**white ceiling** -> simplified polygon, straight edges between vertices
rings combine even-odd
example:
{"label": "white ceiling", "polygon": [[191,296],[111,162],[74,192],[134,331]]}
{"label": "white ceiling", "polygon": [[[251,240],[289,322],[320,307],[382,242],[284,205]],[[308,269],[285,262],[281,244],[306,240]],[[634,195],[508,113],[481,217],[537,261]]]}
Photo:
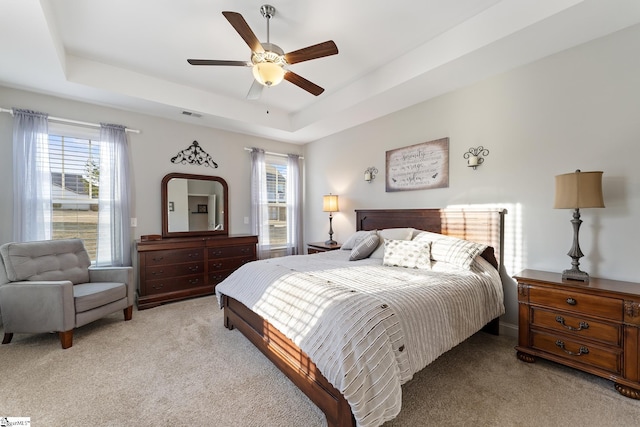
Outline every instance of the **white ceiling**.
{"label": "white ceiling", "polygon": [[[340,54],[291,65],[291,70],[326,89],[318,98],[287,82],[264,90],[261,99],[253,102],[245,99],[252,82],[251,68],[190,66],[186,58],[250,60],[250,49],[220,12],[227,10],[241,13],[260,41],[266,41],[266,21],[259,12],[263,0],[0,0],[0,85],[60,96],[288,142],[305,143],[354,126],[640,22],[640,0],[397,0],[392,3],[372,0],[269,0],[277,11],[270,23],[270,40],[287,52],[332,39],[337,45]],[[202,117],[184,116],[182,111],[197,113]]]}

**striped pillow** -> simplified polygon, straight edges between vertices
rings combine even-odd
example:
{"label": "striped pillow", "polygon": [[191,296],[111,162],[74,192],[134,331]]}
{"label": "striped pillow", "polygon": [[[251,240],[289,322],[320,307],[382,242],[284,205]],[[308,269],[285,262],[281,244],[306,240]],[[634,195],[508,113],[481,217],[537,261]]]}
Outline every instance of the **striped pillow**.
{"label": "striped pillow", "polygon": [[379,238],[377,233],[373,232],[366,235],[356,243],[351,252],[349,259],[350,261],[359,260],[369,257],[377,247],[379,242]]}
{"label": "striped pillow", "polygon": [[368,231],[364,231],[360,230],[362,231],[357,231],[353,234],[342,244],[341,249],[344,250],[351,250],[361,241],[370,234],[377,234],[376,230]]}
{"label": "striped pillow", "polygon": [[430,242],[423,242],[407,240],[394,240],[384,239],[384,250],[383,265],[412,268],[431,269]]}
{"label": "striped pillow", "polygon": [[431,242],[431,258],[436,261],[441,261],[449,263],[468,270],[471,266],[477,256],[483,253],[488,246],[486,245],[436,233],[424,232],[414,237],[413,241],[422,242]]}

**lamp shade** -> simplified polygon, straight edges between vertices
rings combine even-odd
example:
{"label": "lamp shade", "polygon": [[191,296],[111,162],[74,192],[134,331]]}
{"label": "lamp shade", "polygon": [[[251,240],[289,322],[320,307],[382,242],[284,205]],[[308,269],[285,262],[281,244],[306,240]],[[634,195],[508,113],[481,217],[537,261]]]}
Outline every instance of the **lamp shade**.
{"label": "lamp shade", "polygon": [[576,172],[559,175],[555,177],[556,186],[555,191],[555,199],[554,208],[559,209],[598,208],[604,208],[602,188],[602,171],[582,172],[578,169]]}
{"label": "lamp shade", "polygon": [[323,211],[326,212],[335,212],[339,211],[338,204],[338,197],[339,196],[330,194],[328,195],[324,195],[323,198]]}
{"label": "lamp shade", "polygon": [[275,63],[271,62],[263,62],[253,65],[253,74],[256,80],[263,85],[268,86],[274,86],[278,84],[282,81],[284,77],[285,71],[283,67]]}

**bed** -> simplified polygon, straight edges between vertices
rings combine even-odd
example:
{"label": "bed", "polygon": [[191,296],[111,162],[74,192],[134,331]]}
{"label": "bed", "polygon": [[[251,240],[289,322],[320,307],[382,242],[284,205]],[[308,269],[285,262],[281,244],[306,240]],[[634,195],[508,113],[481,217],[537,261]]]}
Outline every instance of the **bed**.
{"label": "bed", "polygon": [[[499,275],[505,211],[501,209],[405,209],[401,210],[356,210],[356,228],[358,232],[392,229],[411,229],[441,234],[483,244],[482,251],[469,269],[472,273],[414,269],[381,266],[381,261],[372,257],[357,261],[348,261],[349,251],[336,251],[319,254],[270,259],[247,264],[216,287],[217,298],[224,309],[224,327],[239,330],[306,394],[325,414],[328,426],[377,426],[397,415],[401,402],[400,386],[430,362],[481,329],[498,334],[498,318],[504,311],[502,290]],[[446,280],[457,280],[458,273],[464,276],[462,282],[473,293],[465,296],[462,305],[456,300],[447,301],[447,295],[459,295],[460,291]],[[436,302],[426,310],[416,292],[434,293],[440,288],[448,290],[433,297]],[[421,313],[430,313],[428,322],[410,312],[414,304]],[[441,280],[442,286],[424,286],[421,280]],[[477,276],[491,276],[486,282],[480,277],[481,285],[469,285]],[[244,286],[245,282],[256,282],[251,288]],[[376,288],[383,283],[390,289]],[[448,263],[436,263],[445,268]],[[414,230],[412,238],[420,233]],[[431,300],[425,296],[425,305]]]}

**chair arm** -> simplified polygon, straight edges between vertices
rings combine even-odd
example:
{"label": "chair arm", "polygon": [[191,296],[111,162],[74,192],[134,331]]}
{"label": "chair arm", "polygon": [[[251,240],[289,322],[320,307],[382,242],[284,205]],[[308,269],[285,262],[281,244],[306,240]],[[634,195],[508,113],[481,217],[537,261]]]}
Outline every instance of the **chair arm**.
{"label": "chair arm", "polygon": [[10,283],[0,286],[0,306],[5,332],[16,333],[35,333],[57,331],[67,331],[75,328],[75,312],[73,292],[73,284],[69,281],[20,281]]}
{"label": "chair arm", "polygon": [[89,282],[106,282],[125,283],[127,288],[127,295],[128,305],[133,305],[135,298],[135,285],[133,267],[89,267]]}

